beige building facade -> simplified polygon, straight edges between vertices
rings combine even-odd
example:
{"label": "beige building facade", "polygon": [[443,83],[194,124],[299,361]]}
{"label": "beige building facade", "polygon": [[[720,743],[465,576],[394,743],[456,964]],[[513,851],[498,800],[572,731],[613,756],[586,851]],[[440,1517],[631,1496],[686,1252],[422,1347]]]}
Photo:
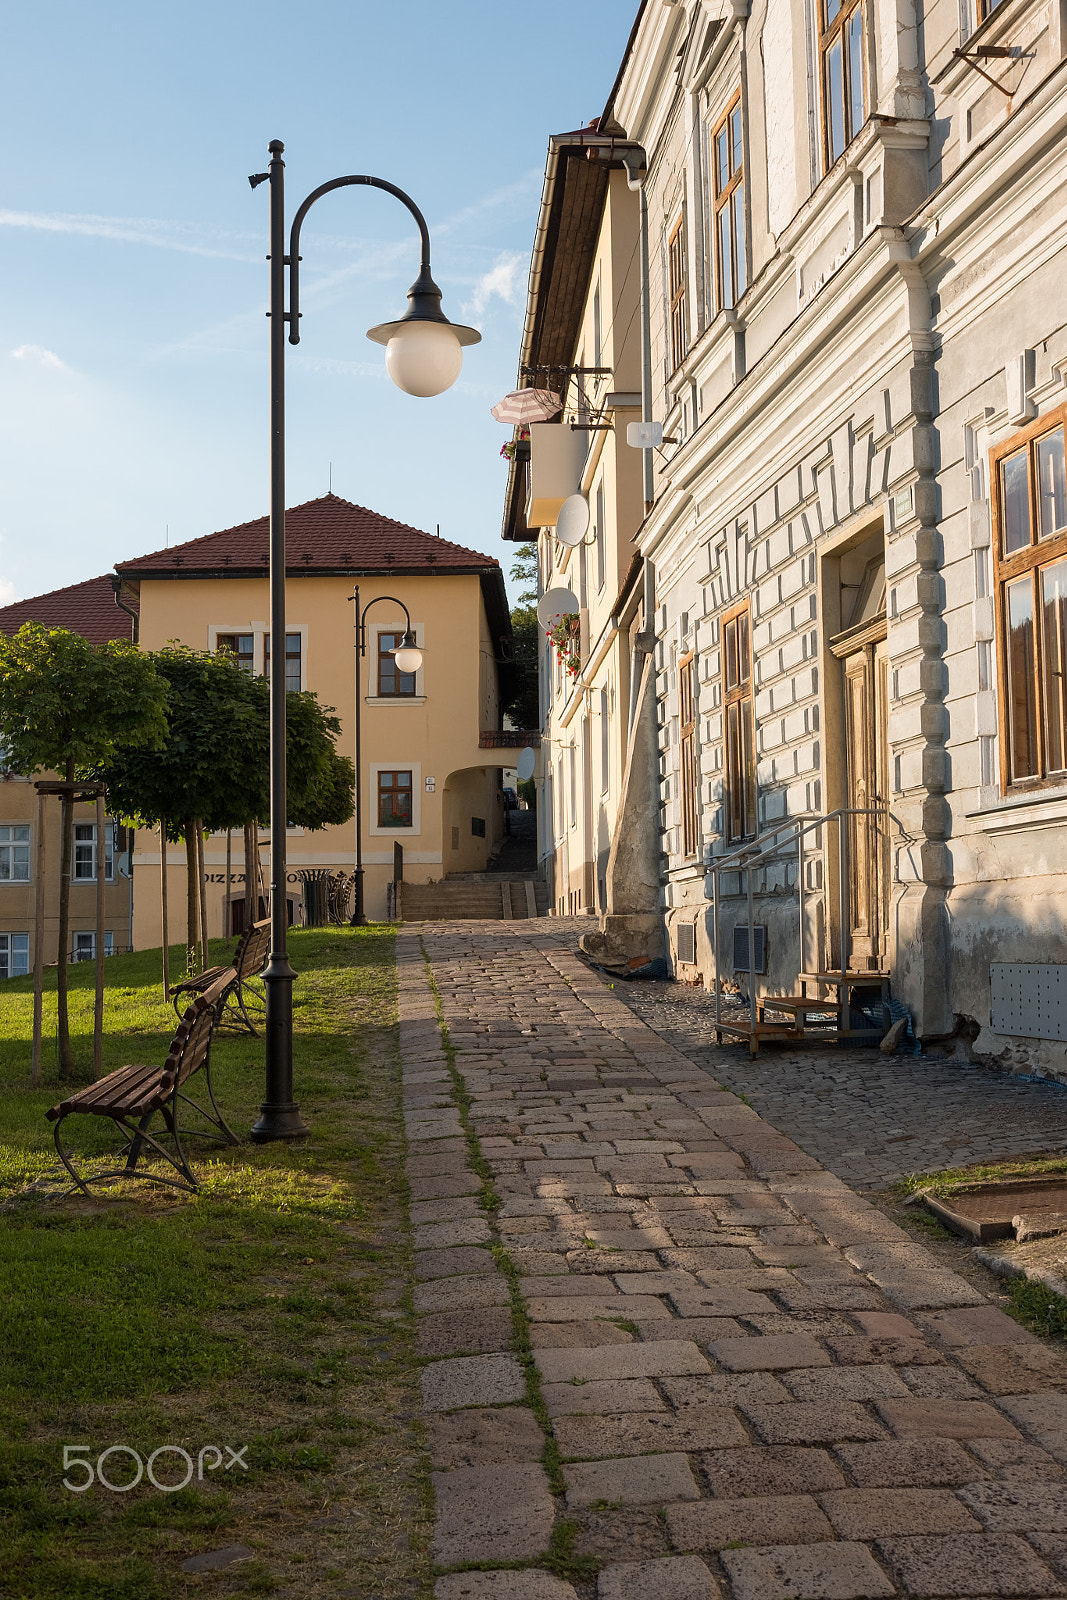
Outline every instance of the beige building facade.
{"label": "beige building facade", "polygon": [[[870,998],[886,989],[908,1008],[919,1039],[1067,1078],[1067,831],[1067,659],[1067,489],[1063,450],[1067,400],[1067,65],[1062,12],[1033,0],[899,5],[895,0],[646,3],[642,5],[605,112],[588,134],[641,146],[648,222],[651,413],[661,429],[650,495],[622,511],[642,565],[634,636],[650,653],[641,693],[614,702],[613,747],[627,752],[610,857],[605,913],[659,918],[660,952],[678,975],[727,980],[785,997],[843,965]],[[538,257],[564,247],[587,295],[592,281],[564,233],[539,229],[525,337],[551,322],[553,290]],[[577,743],[574,769],[552,769],[579,797],[593,783]],[[548,740],[562,740],[556,696],[546,708]],[[716,962],[709,896],[715,883],[721,928]],[[634,959],[652,953],[646,927],[635,926]],[[551,525],[539,543],[556,560]]]}
{"label": "beige building facade", "polygon": [[[480,742],[501,728],[497,664],[511,630],[502,576],[495,560],[328,495],[287,512],[287,686],[311,691],[342,720],[338,751],[354,758],[356,689],[356,589],[366,629],[366,655],[360,661],[363,838],[366,913],[372,920],[386,917],[397,844],[403,851],[403,879],[421,884],[453,872],[482,871],[505,830],[500,775],[504,755]],[[126,594],[136,596],[142,648],[157,649],[172,641],[203,650],[229,649],[248,670],[263,675],[269,667],[268,521],[264,518],[116,566]],[[292,921],[304,920],[303,872],[352,872],[356,862],[355,821],[313,832],[290,828],[286,841]],[[227,837],[223,833],[205,841],[209,937],[237,931],[243,921],[245,892],[242,839],[232,838],[227,879]],[[161,943],[160,835],[140,831],[135,850],[134,944],[139,948]],[[168,847],[168,896],[173,929],[185,908],[185,846]],[[392,655],[404,627],[406,606],[424,664],[413,678],[397,672]],[[269,842],[264,837],[262,884],[269,885]]]}

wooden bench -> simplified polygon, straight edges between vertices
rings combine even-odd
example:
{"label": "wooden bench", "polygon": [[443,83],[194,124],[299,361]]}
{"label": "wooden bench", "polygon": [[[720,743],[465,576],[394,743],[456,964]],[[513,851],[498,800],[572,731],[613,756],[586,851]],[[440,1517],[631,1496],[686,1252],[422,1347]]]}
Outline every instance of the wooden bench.
{"label": "wooden bench", "polygon": [[[179,1119],[180,1105],[190,1107],[208,1121],[211,1131],[186,1130],[185,1137],[200,1137],[234,1145],[240,1142],[225,1121],[215,1097],[210,1068],[212,1034],[224,1007],[227,990],[232,981],[228,968],[214,986],[195,998],[178,1027],[162,1067],[141,1065],[123,1066],[46,1111],[47,1118],[55,1123],[54,1135],[57,1152],[77,1188],[88,1194],[87,1183],[117,1178],[136,1177],[194,1192],[200,1188],[183,1148]],[[75,1169],[60,1137],[66,1117],[83,1114],[110,1118],[126,1134],[126,1165],[83,1179]],[[179,1176],[172,1178],[137,1167],[146,1147],[169,1163]],[[193,1075],[203,1070],[211,1111],[191,1098],[186,1089]],[[157,1112],[161,1113],[165,1126],[156,1137],[148,1128]],[[160,1141],[169,1134],[174,1154]]]}
{"label": "wooden bench", "polygon": [[227,966],[215,966],[183,981],[172,990],[171,999],[180,1021],[188,997],[206,993],[226,975],[228,979],[223,998],[223,1009],[216,1025],[258,1036],[258,1030],[249,1014],[249,1009],[259,1016],[263,1013],[264,1000],[248,985],[262,970],[268,958],[270,945],[270,919],[265,919],[251,925],[240,937],[232,962]]}

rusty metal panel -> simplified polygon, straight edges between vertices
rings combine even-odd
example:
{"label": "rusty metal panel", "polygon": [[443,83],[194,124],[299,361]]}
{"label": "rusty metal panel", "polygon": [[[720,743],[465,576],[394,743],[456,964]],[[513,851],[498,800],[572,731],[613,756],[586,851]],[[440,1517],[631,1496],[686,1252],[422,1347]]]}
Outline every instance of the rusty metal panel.
{"label": "rusty metal panel", "polygon": [[1009,1036],[1067,1041],[1067,965],[1028,963],[993,963],[990,968],[991,996],[991,1026],[995,1032]]}

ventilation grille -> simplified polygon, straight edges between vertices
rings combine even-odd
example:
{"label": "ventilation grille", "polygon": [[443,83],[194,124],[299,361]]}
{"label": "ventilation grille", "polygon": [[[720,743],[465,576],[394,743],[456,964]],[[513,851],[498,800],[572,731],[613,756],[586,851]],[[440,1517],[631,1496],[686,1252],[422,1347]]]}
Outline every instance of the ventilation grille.
{"label": "ventilation grille", "polygon": [[[749,958],[749,928],[747,923],[735,926],[733,933],[733,967],[735,972],[749,972],[753,970]],[[754,970],[758,973],[766,973],[766,926],[757,924],[753,930],[755,963]]]}
{"label": "ventilation grille", "polygon": [[677,957],[679,964],[696,965],[696,928],[695,923],[683,922],[676,925],[677,942]]}

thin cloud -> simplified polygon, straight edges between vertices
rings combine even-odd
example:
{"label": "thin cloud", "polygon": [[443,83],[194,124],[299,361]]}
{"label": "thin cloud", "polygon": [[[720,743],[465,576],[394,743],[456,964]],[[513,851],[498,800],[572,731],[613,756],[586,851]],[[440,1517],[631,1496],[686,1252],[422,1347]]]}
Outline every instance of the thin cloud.
{"label": "thin cloud", "polygon": [[43,368],[66,372],[71,370],[55,352],[39,345],[27,343],[14,349],[10,353],[13,359],[34,364]]}
{"label": "thin cloud", "polygon": [[[188,226],[160,219],[114,218],[89,214],[42,213],[0,209],[0,227],[92,237],[202,256],[250,262],[260,259],[254,254],[203,242]],[[251,235],[222,235],[231,238],[251,238]]]}
{"label": "thin cloud", "polygon": [[507,252],[497,258],[492,266],[476,280],[472,297],[464,306],[464,313],[476,316],[483,314],[492,298],[498,298],[512,306],[518,304],[521,286],[521,272],[523,258],[519,252]]}
{"label": "thin cloud", "polygon": [[10,580],[0,577],[0,608],[14,603],[19,597],[15,586]]}

